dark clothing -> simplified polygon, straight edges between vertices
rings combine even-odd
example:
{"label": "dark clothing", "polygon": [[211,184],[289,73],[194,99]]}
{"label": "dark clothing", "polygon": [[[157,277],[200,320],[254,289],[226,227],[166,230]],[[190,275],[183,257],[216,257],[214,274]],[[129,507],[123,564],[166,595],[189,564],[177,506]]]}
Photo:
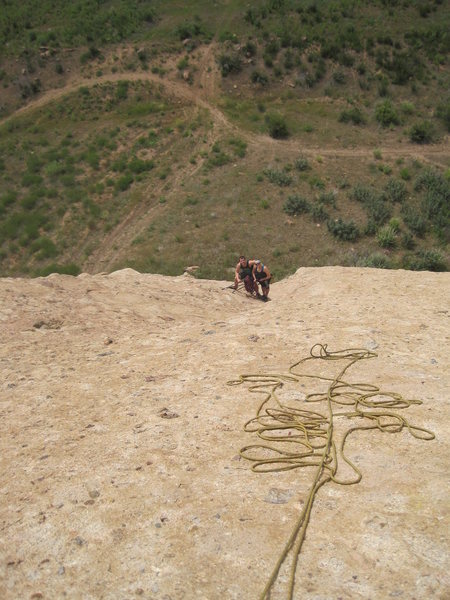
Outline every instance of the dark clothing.
{"label": "dark clothing", "polygon": [[264,278],[268,276],[267,275],[264,270],[264,265],[261,271],[256,270],[255,268],[255,277],[262,287],[267,288],[269,287],[270,279],[268,279],[264,281],[259,281]]}
{"label": "dark clothing", "polygon": [[242,266],[242,264],[239,271],[239,276],[241,280],[243,280],[248,276],[252,276],[252,267],[249,266],[249,262],[247,259],[246,264],[247,262],[246,266]]}

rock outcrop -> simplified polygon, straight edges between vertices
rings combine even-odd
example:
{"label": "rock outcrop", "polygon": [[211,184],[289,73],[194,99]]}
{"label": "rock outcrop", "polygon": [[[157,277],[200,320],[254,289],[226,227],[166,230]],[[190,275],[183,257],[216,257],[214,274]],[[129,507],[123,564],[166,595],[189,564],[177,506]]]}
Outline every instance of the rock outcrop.
{"label": "rock outcrop", "polygon": [[[22,598],[168,599],[253,599],[259,596],[303,506],[312,479],[309,469],[265,474],[252,473],[250,464],[238,455],[242,446],[258,442],[242,426],[255,415],[260,399],[244,385],[231,387],[226,383],[244,373],[285,373],[317,343],[328,344],[329,349],[368,348],[379,356],[357,364],[349,379],[368,382],[424,403],[411,406],[403,416],[415,425],[434,431],[434,441],[415,440],[405,429],[398,434],[377,431],[357,432],[348,438],[347,453],[362,472],[362,482],[352,486],[326,485],[318,491],[298,568],[294,598],[413,599],[443,598],[450,587],[448,548],[445,544],[445,521],[448,517],[449,389],[448,354],[450,275],[332,267],[299,269],[296,274],[271,286],[272,303],[260,303],[226,287],[228,282],[198,280],[189,275],[173,278],[138,273],[129,269],[108,274],[0,280],[0,360],[2,393],[0,403],[0,596],[6,600]],[[296,401],[315,387],[303,381],[301,386],[287,383],[279,394]],[[285,598],[286,572],[282,571],[273,598]]]}

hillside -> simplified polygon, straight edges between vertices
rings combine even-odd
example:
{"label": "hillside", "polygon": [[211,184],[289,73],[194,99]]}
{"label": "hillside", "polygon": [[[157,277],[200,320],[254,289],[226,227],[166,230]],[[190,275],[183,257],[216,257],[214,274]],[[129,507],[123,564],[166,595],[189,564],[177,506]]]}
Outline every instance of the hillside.
{"label": "hillside", "polygon": [[111,271],[128,266],[146,272],[180,275],[187,265],[199,265],[198,277],[224,279],[241,252],[263,258],[279,280],[301,266],[341,265],[440,271],[449,268],[450,195],[448,139],[449,115],[449,14],[447,1],[374,2],[269,0],[257,8],[242,8],[241,2],[192,3],[85,0],[50,10],[49,2],[29,2],[6,4],[0,18],[0,77],[2,88],[0,107],[0,273],[4,276]]}
{"label": "hillside", "polygon": [[[263,474],[251,472],[252,463],[240,457],[240,449],[259,442],[255,434],[243,432],[244,423],[255,417],[262,395],[249,393],[249,383],[231,387],[226,383],[242,374],[280,378],[316,344],[327,344],[330,352],[360,347],[378,355],[353,365],[344,378],[355,386],[334,402],[336,443],[348,427],[371,426],[370,418],[336,416],[359,388],[375,385],[385,393],[368,401],[391,402],[389,407],[359,407],[369,413],[397,414],[409,422],[410,431],[358,430],[348,436],[345,454],[363,474],[359,485],[343,486],[329,481],[317,492],[297,570],[294,599],[341,598],[382,600],[396,596],[426,600],[443,598],[449,586],[449,563],[443,527],[448,514],[448,374],[447,361],[449,275],[331,267],[302,269],[272,287],[272,301],[265,305],[225,288],[227,282],[143,274],[128,269],[108,274],[0,280],[0,363],[2,383],[0,453],[0,596],[6,600],[21,598],[91,598],[254,599],[260,595],[306,501],[315,473],[311,467]],[[317,414],[327,411],[323,401],[310,405],[305,400],[307,393],[323,392],[329,384],[314,378],[290,378],[277,393],[281,402]],[[336,377],[346,362],[333,360],[314,367],[305,362],[298,371]],[[286,599],[287,570],[282,569],[272,597]],[[352,480],[352,470],[338,457],[338,478]],[[407,407],[391,403],[399,397],[423,401]],[[286,435],[299,435],[292,425]],[[436,436],[430,441],[424,429]]]}

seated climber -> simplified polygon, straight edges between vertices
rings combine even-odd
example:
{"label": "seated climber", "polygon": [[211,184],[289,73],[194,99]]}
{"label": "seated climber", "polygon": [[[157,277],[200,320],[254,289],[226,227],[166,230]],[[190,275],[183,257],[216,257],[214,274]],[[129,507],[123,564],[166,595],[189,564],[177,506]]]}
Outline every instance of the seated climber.
{"label": "seated climber", "polygon": [[[252,274],[254,282],[255,287],[257,292],[257,297],[264,301],[268,301],[268,296],[270,288],[270,284],[271,276],[269,269],[259,260],[255,260],[252,270]],[[261,294],[259,293],[258,288],[258,283],[261,287]]]}
{"label": "seated climber", "polygon": [[246,259],[243,255],[239,257],[239,261],[236,266],[235,273],[234,289],[238,289],[237,288],[240,282],[243,282],[246,290],[249,294],[253,295],[257,293],[257,287],[254,280],[252,271],[255,261]]}

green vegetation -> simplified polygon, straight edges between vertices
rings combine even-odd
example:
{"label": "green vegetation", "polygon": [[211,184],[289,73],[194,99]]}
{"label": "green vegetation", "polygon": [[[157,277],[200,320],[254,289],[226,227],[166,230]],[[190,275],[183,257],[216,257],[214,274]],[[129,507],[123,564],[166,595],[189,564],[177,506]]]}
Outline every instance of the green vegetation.
{"label": "green vegetation", "polygon": [[[173,2],[129,0],[78,0],[55,8],[53,1],[6,3],[0,15],[0,85],[2,89],[0,141],[0,273],[42,275],[53,270],[70,273],[97,268],[104,247],[117,257],[115,265],[178,275],[188,263],[202,265],[195,276],[227,278],[239,251],[264,257],[279,279],[302,264],[355,264],[380,268],[447,269],[449,254],[449,177],[444,168],[442,147],[450,129],[448,56],[450,16],[443,1],[377,2],[266,0],[248,6],[238,2]],[[68,78],[84,82],[79,89],[45,104],[45,92],[67,85]],[[42,106],[13,117],[15,111],[38,98]],[[411,159],[411,142],[420,162]]]}

